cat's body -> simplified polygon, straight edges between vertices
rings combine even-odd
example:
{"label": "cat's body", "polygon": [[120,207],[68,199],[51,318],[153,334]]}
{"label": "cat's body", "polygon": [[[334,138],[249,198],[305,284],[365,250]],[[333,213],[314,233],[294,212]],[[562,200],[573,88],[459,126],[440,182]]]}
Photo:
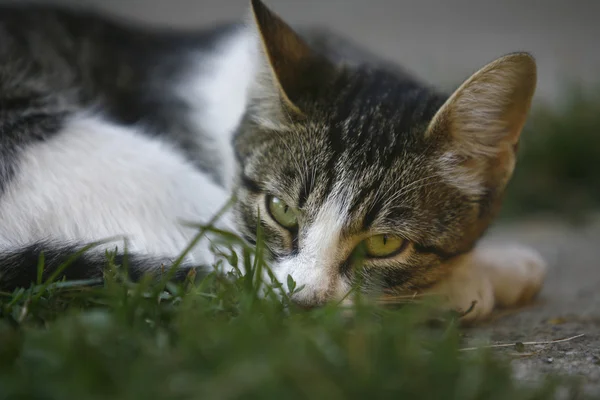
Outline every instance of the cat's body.
{"label": "cat's body", "polygon": [[[512,170],[512,157],[505,167],[483,173],[470,171],[469,155],[448,148],[438,136],[449,112],[439,113],[455,99],[431,90],[395,67],[334,36],[307,31],[302,40],[257,0],[252,3],[258,29],[241,23],[199,33],[156,32],[113,22],[93,14],[32,7],[5,6],[0,12],[0,248],[0,287],[26,286],[35,280],[38,256],[43,251],[49,272],[84,244],[122,234],[128,238],[129,265],[134,275],[159,269],[182,252],[196,231],[180,221],[208,222],[235,191],[239,199],[234,213],[225,215],[217,224],[237,231],[252,244],[259,212],[277,277],[284,281],[288,273],[304,287],[295,300],[310,306],[341,297],[350,289],[354,273],[347,264],[361,240],[371,240],[369,247],[386,250],[388,236],[398,242],[398,254],[371,258],[364,275],[369,285],[391,293],[438,289],[451,298],[452,307],[465,309],[478,299],[477,317],[488,314],[496,299],[507,306],[534,295],[542,281],[543,262],[528,250],[506,250],[516,257],[502,269],[503,260],[490,260],[488,250],[472,249],[499,207],[499,199]],[[84,254],[65,274],[72,279],[102,275],[102,252]],[[524,93],[515,92],[523,110],[510,110],[512,118],[522,119],[530,103],[529,63],[526,59],[514,61],[524,65]],[[186,265],[209,265],[214,259],[205,238],[187,257]],[[494,293],[509,280],[514,299],[506,300]],[[488,142],[472,153],[490,158],[496,143]]]}
{"label": "cat's body", "polygon": [[[195,34],[158,33],[126,28],[95,15],[66,10],[5,6],[0,15],[2,54],[0,117],[2,151],[1,216],[0,240],[5,250],[26,248],[34,259],[42,249],[47,255],[63,253],[65,246],[80,245],[115,236],[127,236],[131,256],[142,255],[139,266],[153,267],[147,256],[173,258],[180,254],[193,236],[196,230],[181,226],[179,219],[206,223],[230,197],[234,166],[231,136],[245,108],[245,90],[252,72],[239,73],[239,64],[249,65],[250,53],[243,27],[227,27],[214,32]],[[200,246],[191,252],[190,262],[201,264],[209,261],[206,246]],[[17,274],[16,267],[9,267],[11,274],[5,273],[4,281]],[[91,270],[79,267],[80,276],[88,276]],[[31,276],[25,276],[19,283],[25,284]]]}

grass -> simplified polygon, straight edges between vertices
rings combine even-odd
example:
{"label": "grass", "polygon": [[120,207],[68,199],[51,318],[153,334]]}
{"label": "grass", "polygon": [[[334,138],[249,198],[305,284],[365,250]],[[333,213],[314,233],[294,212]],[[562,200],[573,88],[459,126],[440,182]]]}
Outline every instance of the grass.
{"label": "grass", "polygon": [[[373,306],[357,296],[352,317],[347,314],[348,310],[334,304],[311,311],[298,310],[289,300],[290,291],[297,290],[293,281],[267,287],[261,285],[260,270],[267,267],[258,253],[246,247],[239,253],[226,244],[214,272],[196,281],[191,273],[187,281],[179,284],[146,280],[139,283],[129,281],[122,267],[114,264],[114,257],[108,254],[108,268],[103,286],[92,288],[64,282],[44,283],[10,293],[1,293],[0,348],[0,399],[152,399],[323,398],[338,399],[376,397],[450,399],[548,399],[556,385],[551,381],[525,387],[512,379],[508,363],[488,351],[460,352],[462,341],[454,316],[433,314],[425,305],[389,309]],[[233,235],[221,232],[222,244],[237,240]],[[225,274],[219,272],[225,264],[233,265],[233,271]]]}
{"label": "grass", "polygon": [[[333,304],[313,311],[298,310],[289,300],[289,291],[300,290],[291,279],[265,292],[260,277],[265,266],[259,251],[245,247],[236,253],[229,245],[240,240],[228,233],[202,228],[200,233],[217,235],[226,248],[209,276],[176,284],[167,281],[134,283],[128,280],[123,266],[116,265],[109,253],[107,274],[101,287],[88,287],[89,282],[68,283],[48,281],[10,293],[0,293],[0,399],[158,399],[319,398],[340,399],[376,397],[434,399],[550,399],[561,381],[557,378],[526,385],[511,378],[510,363],[491,350],[459,352],[465,346],[454,315],[435,315],[427,305],[407,305],[398,309],[380,308],[357,297],[351,318],[343,307]],[[600,168],[600,96],[574,91],[559,111],[550,107],[536,107],[525,129],[518,166],[508,192],[503,218],[513,218],[541,211],[575,218],[600,205],[600,181],[596,176]],[[225,264],[236,267],[228,275],[219,273]]]}

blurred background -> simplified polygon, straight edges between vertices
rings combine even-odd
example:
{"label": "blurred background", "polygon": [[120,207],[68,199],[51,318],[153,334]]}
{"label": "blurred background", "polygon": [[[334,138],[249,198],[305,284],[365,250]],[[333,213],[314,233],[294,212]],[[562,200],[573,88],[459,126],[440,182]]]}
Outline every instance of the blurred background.
{"label": "blurred background", "polygon": [[[519,162],[504,208],[503,217],[521,217],[526,214],[545,213],[578,221],[600,203],[600,153],[600,0],[548,0],[544,1],[498,0],[265,0],[267,5],[293,24],[324,25],[350,38],[382,56],[398,62],[424,80],[450,91],[482,65],[506,53],[517,51],[530,51],[538,60],[539,78],[533,112],[523,136]],[[244,18],[248,10],[250,0],[36,0],[95,8],[135,21],[154,25],[191,29]]]}
{"label": "blurred background", "polygon": [[[382,55],[399,62],[428,81],[446,85],[453,85],[479,66],[505,53],[521,50],[531,51],[539,61],[539,96],[554,101],[559,98],[565,82],[592,84],[597,81],[600,68],[600,2],[595,0],[548,0],[544,1],[510,0],[313,0],[265,0],[267,5],[292,23],[325,25],[342,33]],[[148,23],[190,28],[243,18],[247,10],[249,0],[44,0],[84,6],[93,6],[119,15]]]}

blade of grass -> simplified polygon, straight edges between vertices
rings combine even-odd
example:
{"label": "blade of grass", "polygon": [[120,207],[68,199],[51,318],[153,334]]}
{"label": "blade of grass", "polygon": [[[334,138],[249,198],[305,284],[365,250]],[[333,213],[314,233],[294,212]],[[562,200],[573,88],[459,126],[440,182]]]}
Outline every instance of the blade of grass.
{"label": "blade of grass", "polygon": [[37,271],[37,276],[36,283],[37,285],[41,285],[43,280],[43,274],[45,263],[45,258],[44,253],[42,250],[38,258]]}
{"label": "blade of grass", "polygon": [[[94,278],[92,279],[78,280],[60,281],[51,283],[46,289],[68,289],[86,287],[100,285],[104,282],[102,278]],[[40,291],[46,290],[42,286],[37,286],[33,288],[33,293],[37,293]]]}
{"label": "blade of grass", "polygon": [[32,301],[36,302],[40,299],[42,295],[48,288],[56,279],[61,274],[80,257],[86,252],[101,245],[116,241],[122,239],[122,237],[113,238],[115,237],[103,240],[94,242],[87,245],[83,247],[78,251],[68,258],[66,262],[59,266],[41,286],[41,287],[34,297],[33,296]]}
{"label": "blade of grass", "polygon": [[180,255],[179,255],[160,282],[159,286],[164,288],[167,282],[173,279],[178,269],[191,250],[192,250],[205,235],[208,231],[208,227],[212,227],[227,211],[232,206],[235,201],[235,197],[231,197],[226,203],[209,221],[206,227],[200,229],[198,233],[193,238]]}
{"label": "blade of grass", "polygon": [[262,227],[260,215],[260,209],[257,216],[259,223],[257,223],[256,236],[256,243],[255,256],[252,267],[253,275],[250,281],[253,285],[253,297],[255,298],[259,296],[259,292],[261,288],[262,284],[262,266],[264,262],[263,258],[264,246],[263,228]]}

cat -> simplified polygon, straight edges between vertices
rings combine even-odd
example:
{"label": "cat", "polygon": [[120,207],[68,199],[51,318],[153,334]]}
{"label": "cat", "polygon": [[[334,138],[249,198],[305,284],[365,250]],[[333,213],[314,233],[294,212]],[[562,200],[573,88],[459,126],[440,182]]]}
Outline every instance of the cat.
{"label": "cat", "polygon": [[[536,63],[528,53],[510,53],[479,69],[449,96],[421,82],[396,65],[327,30],[293,28],[259,0],[252,0],[250,21],[193,32],[151,29],[89,11],[30,5],[2,5],[0,9],[0,286],[5,291],[36,282],[38,258],[44,253],[44,278],[89,243],[115,236],[127,237],[128,267],[133,279],[162,270],[184,250],[197,231],[180,221],[208,222],[234,194],[234,208],[215,223],[218,227],[235,231],[253,245],[260,224],[274,275],[284,283],[289,274],[303,289],[293,293],[294,302],[311,308],[344,297],[359,277],[365,290],[384,302],[393,302],[408,293],[437,294],[445,298],[447,307],[464,312],[463,321],[484,320],[495,306],[515,306],[531,300],[541,288],[547,266],[533,249],[516,245],[483,246],[478,242],[499,210],[504,190],[514,169],[519,136],[528,114],[536,84]],[[60,276],[69,279],[101,278],[106,262],[103,247],[84,251]],[[208,238],[204,238],[188,253],[180,272],[215,262]],[[351,261],[360,253],[363,265],[355,269]]]}

